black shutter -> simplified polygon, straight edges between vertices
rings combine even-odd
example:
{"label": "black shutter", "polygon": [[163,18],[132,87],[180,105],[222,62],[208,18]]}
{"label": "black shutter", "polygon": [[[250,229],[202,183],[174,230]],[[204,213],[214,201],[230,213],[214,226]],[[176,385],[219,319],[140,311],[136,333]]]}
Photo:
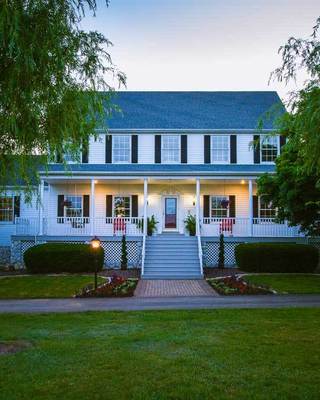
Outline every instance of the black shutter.
{"label": "black shutter", "polygon": [[161,163],[161,135],[155,135],[155,163]]}
{"label": "black shutter", "polygon": [[130,216],[134,217],[138,217],[138,196],[136,195],[132,195],[131,197],[132,201],[131,209],[132,211],[132,215]]}
{"label": "black shutter", "polygon": [[89,218],[90,214],[90,204],[89,195],[83,195],[83,217],[85,218]]}
{"label": "black shutter", "polygon": [[231,135],[230,138],[230,163],[235,164],[237,163],[237,135]]}
{"label": "black shutter", "polygon": [[112,163],[112,135],[106,135],[105,138],[105,163]]}
{"label": "black shutter", "polygon": [[20,217],[20,196],[14,196],[14,217]]}
{"label": "black shutter", "polygon": [[107,218],[111,218],[112,216],[112,195],[106,195],[106,216]]}
{"label": "black shutter", "polygon": [[138,135],[132,135],[131,140],[131,162],[134,163],[138,163]]}
{"label": "black shutter", "polygon": [[57,218],[58,216],[57,222],[59,223],[63,223],[64,211],[64,195],[58,195],[57,200]]}
{"label": "black shutter", "polygon": [[187,135],[181,135],[181,163],[187,163]]}
{"label": "black shutter", "polygon": [[282,147],[286,144],[286,136],[282,135],[280,135],[280,155],[282,151]]}
{"label": "black shutter", "polygon": [[230,195],[229,198],[229,217],[231,218],[235,218],[236,216],[236,210],[235,197],[234,195]]}
{"label": "black shutter", "polygon": [[253,140],[254,138],[254,144],[253,142],[254,150],[254,163],[256,164],[260,164],[260,135],[254,135]]}
{"label": "black shutter", "polygon": [[82,163],[88,163],[88,157],[89,149],[89,145],[88,143],[84,143],[82,147]]}
{"label": "black shutter", "polygon": [[258,218],[259,216],[259,211],[258,200],[258,196],[254,195],[253,195],[253,218]]}
{"label": "black shutter", "polygon": [[56,163],[62,163],[63,160],[62,153],[58,151],[56,154]]}
{"label": "black shutter", "polygon": [[211,139],[210,135],[204,135],[204,163],[206,164],[210,164],[211,162],[211,143]]}
{"label": "black shutter", "polygon": [[203,217],[205,218],[209,218],[210,216],[210,196],[208,195],[204,195],[203,198]]}

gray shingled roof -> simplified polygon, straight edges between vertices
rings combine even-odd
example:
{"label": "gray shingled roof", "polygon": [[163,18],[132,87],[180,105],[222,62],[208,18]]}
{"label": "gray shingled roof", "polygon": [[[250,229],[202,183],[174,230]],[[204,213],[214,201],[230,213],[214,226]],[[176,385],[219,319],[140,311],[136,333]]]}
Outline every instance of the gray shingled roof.
{"label": "gray shingled roof", "polygon": [[[116,92],[113,102],[121,108],[122,113],[115,113],[107,122],[109,128],[114,129],[256,129],[260,118],[274,106],[280,114],[285,111],[284,107],[277,93],[273,91],[245,92],[141,92]],[[264,128],[273,129],[273,124],[270,120],[264,122]]]}

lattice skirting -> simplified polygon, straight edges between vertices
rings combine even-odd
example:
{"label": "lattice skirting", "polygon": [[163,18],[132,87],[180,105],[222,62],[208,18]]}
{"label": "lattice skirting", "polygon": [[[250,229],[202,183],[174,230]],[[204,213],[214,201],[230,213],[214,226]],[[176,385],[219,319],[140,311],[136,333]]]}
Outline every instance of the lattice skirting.
{"label": "lattice skirting", "polygon": [[[120,268],[121,254],[121,240],[115,240],[113,241],[102,241],[101,244],[105,251],[104,266],[107,268]],[[40,244],[40,242],[35,243],[35,240],[16,240],[12,241],[11,250],[11,263],[23,263],[23,255],[26,250],[36,244]],[[128,263],[128,267],[134,268],[132,267],[138,268],[141,266],[141,262],[142,242],[139,240],[127,240]],[[68,241],[67,243],[84,243],[84,241]],[[61,241],[54,240],[55,244],[56,243]]]}
{"label": "lattice skirting", "polygon": [[[203,263],[205,267],[216,267],[218,264],[219,245],[219,241],[207,241],[202,243],[203,253]],[[235,247],[243,242],[236,241],[238,242],[224,242],[225,258],[225,266],[236,266],[235,255]]]}

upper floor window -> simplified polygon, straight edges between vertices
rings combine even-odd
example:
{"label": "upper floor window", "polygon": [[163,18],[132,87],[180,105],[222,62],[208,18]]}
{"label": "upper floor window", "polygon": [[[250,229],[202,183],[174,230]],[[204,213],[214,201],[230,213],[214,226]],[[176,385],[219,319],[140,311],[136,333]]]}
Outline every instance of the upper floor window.
{"label": "upper floor window", "polygon": [[67,196],[69,195],[65,196],[64,208],[65,212],[65,217],[71,218],[72,217],[82,217],[83,213],[82,200],[82,196]]}
{"label": "upper floor window", "polygon": [[266,137],[261,136],[261,162],[274,162],[276,158],[278,155],[279,146],[278,145],[278,137],[276,136],[264,136]]}
{"label": "upper floor window", "polygon": [[230,137],[227,135],[214,135],[212,136],[211,137],[211,162],[214,163],[227,163],[229,162],[230,152]]}
{"label": "upper floor window", "polygon": [[210,214],[211,218],[228,217],[228,208],[229,200],[228,196],[211,196],[210,201]]}
{"label": "upper floor window", "polygon": [[113,201],[113,213],[114,217],[130,217],[131,215],[131,197],[129,196],[114,196]]}
{"label": "upper floor window", "polygon": [[179,163],[180,161],[180,136],[176,135],[163,135],[161,140],[162,144],[161,155],[162,159],[162,163]]}
{"label": "upper floor window", "polygon": [[113,163],[130,163],[131,161],[131,143],[130,136],[122,135],[115,135],[113,136],[112,145]]}
{"label": "upper floor window", "polygon": [[1,197],[0,198],[0,222],[12,222],[14,218],[14,205],[13,196],[3,196]]}
{"label": "upper floor window", "polygon": [[259,217],[262,218],[275,218],[276,216],[276,208],[273,207],[272,202],[266,200],[266,198],[262,196],[260,196],[259,199]]}

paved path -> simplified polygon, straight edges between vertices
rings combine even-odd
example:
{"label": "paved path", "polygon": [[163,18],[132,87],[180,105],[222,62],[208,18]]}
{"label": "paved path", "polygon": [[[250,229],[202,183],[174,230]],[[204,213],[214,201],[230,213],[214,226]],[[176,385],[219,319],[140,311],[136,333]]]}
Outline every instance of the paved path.
{"label": "paved path", "polygon": [[135,297],[184,297],[195,296],[199,297],[206,296],[218,296],[218,295],[207,282],[203,279],[199,280],[139,280],[137,287],[135,291]]}
{"label": "paved path", "polygon": [[210,309],[233,308],[269,308],[292,307],[320,307],[320,295],[261,295],[259,296],[232,296],[184,297],[177,297],[141,298],[133,297],[129,298],[75,299],[54,299],[22,300],[0,300],[0,312],[27,313],[68,312],[93,311],[103,311],[118,310],[122,311],[139,310],[156,310],[179,309]]}

